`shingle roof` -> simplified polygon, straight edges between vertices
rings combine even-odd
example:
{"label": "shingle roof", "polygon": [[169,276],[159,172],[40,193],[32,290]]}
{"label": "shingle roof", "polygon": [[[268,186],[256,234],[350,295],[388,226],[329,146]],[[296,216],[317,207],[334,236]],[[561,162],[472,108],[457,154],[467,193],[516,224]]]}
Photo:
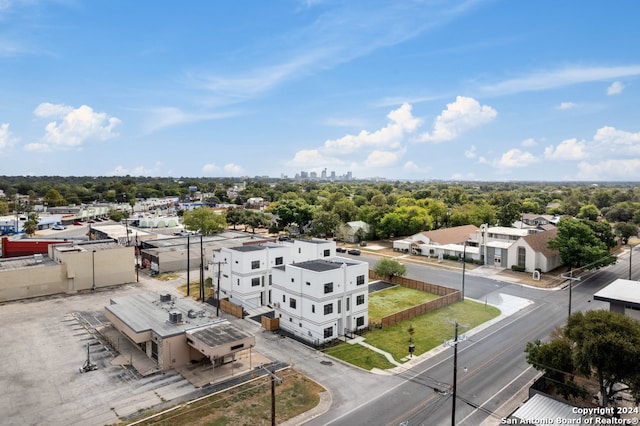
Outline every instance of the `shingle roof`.
{"label": "shingle roof", "polygon": [[437,230],[421,232],[420,235],[423,235],[430,239],[431,243],[436,243],[441,245],[462,243],[469,240],[470,235],[475,233],[479,229],[474,225],[465,225],[456,227],[439,229]]}
{"label": "shingle roof", "polygon": [[548,258],[558,254],[558,251],[547,247],[548,240],[557,236],[558,229],[554,227],[555,228],[549,230],[535,233],[522,237],[533,250],[542,254]]}

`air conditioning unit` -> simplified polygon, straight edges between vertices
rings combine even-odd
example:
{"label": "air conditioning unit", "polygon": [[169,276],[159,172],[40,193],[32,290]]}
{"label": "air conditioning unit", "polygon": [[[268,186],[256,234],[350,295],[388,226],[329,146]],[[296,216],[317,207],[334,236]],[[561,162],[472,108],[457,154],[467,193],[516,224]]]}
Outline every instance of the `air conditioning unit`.
{"label": "air conditioning unit", "polygon": [[176,324],[182,322],[182,313],[180,312],[173,311],[169,312],[169,322],[173,324]]}
{"label": "air conditioning unit", "polygon": [[172,299],[171,294],[167,293],[160,295],[160,301],[163,302],[170,302]]}

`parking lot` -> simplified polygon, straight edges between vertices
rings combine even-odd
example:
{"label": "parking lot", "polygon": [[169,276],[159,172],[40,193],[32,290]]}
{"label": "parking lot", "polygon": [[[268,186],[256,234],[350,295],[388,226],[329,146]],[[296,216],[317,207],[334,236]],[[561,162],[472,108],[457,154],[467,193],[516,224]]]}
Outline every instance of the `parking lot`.
{"label": "parking lot", "polygon": [[[140,411],[191,393],[198,389],[174,371],[143,377],[125,364],[129,364],[108,345],[102,344],[95,331],[104,319],[102,313],[110,298],[147,290],[160,291],[159,282],[153,282],[153,289],[150,283],[133,284],[98,292],[0,304],[0,319],[2,326],[0,353],[4,364],[0,378],[0,409],[3,425],[99,425],[112,424]],[[81,369],[87,361],[87,346],[91,363],[96,365],[96,370],[82,373]]]}

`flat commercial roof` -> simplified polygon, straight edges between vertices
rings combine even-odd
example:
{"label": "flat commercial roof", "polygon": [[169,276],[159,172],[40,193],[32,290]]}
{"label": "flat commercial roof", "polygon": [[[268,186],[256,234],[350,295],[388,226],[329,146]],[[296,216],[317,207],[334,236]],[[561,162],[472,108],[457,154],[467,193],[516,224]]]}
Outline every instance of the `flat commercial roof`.
{"label": "flat commercial roof", "polygon": [[636,308],[640,308],[640,282],[626,279],[617,279],[610,284],[594,294],[594,300],[599,300],[599,301],[623,303]]}
{"label": "flat commercial roof", "polygon": [[23,269],[29,268],[58,265],[58,263],[48,257],[49,256],[43,255],[38,256],[30,255],[32,256],[27,256],[3,259],[0,259],[0,271]]}
{"label": "flat commercial roof", "polygon": [[[227,321],[217,317],[210,312],[190,300],[177,297],[169,293],[142,293],[137,295],[125,296],[111,299],[111,304],[104,307],[130,328],[137,333],[152,331],[163,338],[181,334],[188,330],[204,326]],[[181,313],[181,320],[175,323],[170,321],[170,313]],[[170,299],[166,301],[161,301],[161,295],[169,295]],[[188,316],[191,310],[192,315]]]}
{"label": "flat commercial roof", "polygon": [[224,322],[207,326],[200,328],[186,331],[187,333],[201,341],[209,347],[213,347],[238,341],[252,336],[253,335],[225,321]]}

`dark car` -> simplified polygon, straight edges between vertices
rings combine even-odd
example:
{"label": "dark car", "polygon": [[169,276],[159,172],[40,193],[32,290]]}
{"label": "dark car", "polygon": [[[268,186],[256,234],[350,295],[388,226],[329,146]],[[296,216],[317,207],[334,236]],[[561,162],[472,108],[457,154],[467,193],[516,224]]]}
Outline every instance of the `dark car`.
{"label": "dark car", "polygon": [[361,253],[362,252],[358,249],[351,249],[346,253],[353,255],[360,255]]}
{"label": "dark car", "polygon": [[347,251],[346,248],[342,247],[337,247],[336,250],[336,252],[341,253],[345,253]]}
{"label": "dark car", "polygon": [[74,225],[78,226],[82,226],[82,223],[78,221],[74,221],[73,224]]}

